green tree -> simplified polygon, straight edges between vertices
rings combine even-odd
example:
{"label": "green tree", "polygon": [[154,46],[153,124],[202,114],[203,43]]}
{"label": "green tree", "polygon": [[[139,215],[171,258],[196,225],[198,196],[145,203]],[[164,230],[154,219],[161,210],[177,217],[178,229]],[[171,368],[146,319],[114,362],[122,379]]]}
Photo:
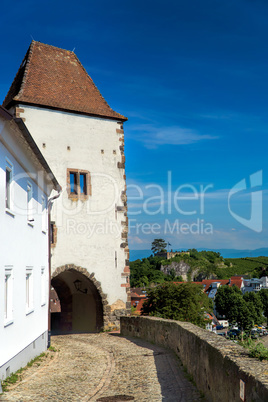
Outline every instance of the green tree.
{"label": "green tree", "polygon": [[167,244],[164,239],[154,239],[153,243],[152,241],[151,250],[153,251],[154,255],[159,252],[164,251],[166,251]]}
{"label": "green tree", "polygon": [[203,291],[203,289],[201,285],[187,283],[181,284],[176,284],[169,282],[148,290],[147,294],[148,296],[147,300],[143,303],[142,314],[183,321],[188,321],[201,327],[205,327],[206,322],[205,312],[212,312],[212,302]]}
{"label": "green tree", "polygon": [[266,318],[268,325],[268,289],[261,289],[258,294],[259,294],[262,301],[263,307],[263,313]]}
{"label": "green tree", "polygon": [[150,258],[145,258],[141,260],[138,260],[130,262],[130,283],[131,287],[141,287],[148,286],[152,283],[162,283],[167,280],[169,280],[169,277],[163,273],[160,269],[161,265],[161,258],[157,257],[148,257]]}
{"label": "green tree", "polygon": [[215,304],[217,312],[221,315],[225,315],[225,316],[229,321],[229,323],[233,324],[237,323],[242,330],[248,331],[252,328],[254,324],[260,324],[262,321],[262,317],[263,305],[259,294],[251,293],[245,293],[243,296],[241,291],[235,286],[231,287],[227,285],[228,286],[223,286],[218,289],[215,299]]}
{"label": "green tree", "polygon": [[246,301],[247,307],[248,307],[250,316],[253,322],[253,324],[261,325],[263,322],[263,312],[264,308],[263,304],[262,299],[259,293],[250,292],[246,292],[243,296],[244,300]]}
{"label": "green tree", "polygon": [[230,311],[231,311],[235,301],[235,297],[237,294],[242,297],[242,293],[240,289],[236,286],[230,286],[226,285],[218,288],[217,293],[215,297],[215,306],[217,311],[221,316],[225,316],[228,319],[230,319]]}
{"label": "green tree", "polygon": [[232,324],[236,324],[244,331],[248,332],[253,326],[254,320],[252,315],[246,302],[242,296],[238,293],[236,293],[233,297],[233,304],[230,310],[227,315],[228,320]]}

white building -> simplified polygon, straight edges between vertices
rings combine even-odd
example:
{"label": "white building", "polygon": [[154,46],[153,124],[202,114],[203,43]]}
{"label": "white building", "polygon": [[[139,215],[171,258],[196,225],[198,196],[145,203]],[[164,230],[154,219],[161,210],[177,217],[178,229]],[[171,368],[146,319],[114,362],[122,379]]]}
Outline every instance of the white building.
{"label": "white building", "polygon": [[26,124],[63,189],[62,197],[54,203],[52,212],[53,230],[52,273],[52,284],[60,298],[61,310],[52,320],[55,329],[71,332],[89,332],[118,326],[118,317],[130,310],[129,278],[129,252],[127,240],[128,230],[125,175],[124,138],[123,124],[127,119],[110,108],[73,52],[61,49],[33,41],[20,67],[3,105],[25,120]]}
{"label": "white building", "polygon": [[48,338],[48,305],[49,275],[48,252],[48,222],[47,217],[48,199],[53,189],[59,190],[59,186],[56,180],[22,120],[14,118],[9,112],[0,106],[0,235],[0,341],[0,382],[13,372],[26,365],[28,361],[46,350]]}
{"label": "white building", "polygon": [[247,292],[257,292],[261,290],[262,289],[268,289],[268,277],[264,276],[266,277],[261,277],[260,279],[256,278],[246,279],[244,280],[245,284],[245,285],[242,291],[243,291],[243,294]]}

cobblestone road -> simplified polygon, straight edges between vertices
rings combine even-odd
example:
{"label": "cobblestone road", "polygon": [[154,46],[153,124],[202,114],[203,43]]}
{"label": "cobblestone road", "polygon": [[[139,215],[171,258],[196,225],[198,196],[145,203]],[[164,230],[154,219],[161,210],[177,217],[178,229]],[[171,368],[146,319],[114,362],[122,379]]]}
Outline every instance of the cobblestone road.
{"label": "cobblestone road", "polygon": [[71,401],[98,401],[106,402],[131,400],[140,402],[145,401],[204,401],[192,383],[186,379],[182,368],[177,358],[169,351],[141,340],[121,337],[115,334],[87,334],[56,336],[52,338],[52,345],[59,350],[53,354],[53,361],[49,357],[38,367],[28,368],[21,382],[8,392],[0,396],[1,401],[14,401],[18,402],[31,401]]}

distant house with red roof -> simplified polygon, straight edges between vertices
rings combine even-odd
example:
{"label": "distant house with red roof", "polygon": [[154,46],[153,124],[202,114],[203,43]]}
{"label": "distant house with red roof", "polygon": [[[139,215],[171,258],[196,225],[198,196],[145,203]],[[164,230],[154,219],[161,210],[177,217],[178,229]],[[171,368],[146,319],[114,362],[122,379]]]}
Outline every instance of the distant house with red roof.
{"label": "distant house with red roof", "polygon": [[[237,286],[241,291],[244,287],[244,278],[241,276],[233,276],[229,279],[225,280],[214,279],[210,280],[204,280],[200,283],[204,286],[204,291],[208,296],[210,298],[214,301],[217,291],[220,286]],[[217,317],[218,315],[214,305],[214,313]]]}
{"label": "distant house with red roof", "polygon": [[[224,280],[216,279],[203,280],[200,282],[191,282],[194,284],[203,286],[203,290],[207,295],[210,298],[214,301],[215,295],[216,297],[217,289],[221,286],[227,285],[230,286],[237,286],[241,291],[244,287],[244,278],[241,276],[233,276],[229,279]],[[136,314],[140,314],[142,306],[147,297],[147,294],[144,288],[131,288],[131,306],[136,307]],[[218,325],[219,323],[216,317],[217,313],[214,307],[214,314],[208,315],[208,319],[210,319],[213,323],[213,325]],[[184,282],[173,282],[179,284],[186,283]]]}
{"label": "distant house with red roof", "polygon": [[[232,286],[236,285],[241,291],[244,287],[244,278],[241,276],[233,276],[229,279],[213,279],[203,280],[200,282],[191,282],[194,284],[198,284],[203,286],[203,290],[208,296],[212,290],[213,289],[217,289],[218,287],[226,285]],[[178,284],[181,283],[185,283],[183,282],[174,282]],[[209,297],[212,297],[212,293],[211,296]]]}
{"label": "distant house with red roof", "polygon": [[212,330],[217,328],[215,327],[221,324],[220,323],[216,317],[215,314],[211,313],[207,313],[206,311],[205,315],[208,321],[207,326],[206,324],[206,329],[212,331]]}
{"label": "distant house with red roof", "polygon": [[202,280],[202,282],[197,282],[204,286],[204,291],[209,297],[214,299],[215,296],[217,292],[217,288],[221,286],[227,285],[230,286],[236,286],[241,290],[243,289],[244,285],[244,278],[241,276],[233,276],[229,279],[223,280],[218,279]]}
{"label": "distant house with red roof", "polygon": [[147,296],[146,290],[142,288],[132,288],[130,289],[131,299],[131,306],[135,308],[136,309],[135,313],[139,315],[140,315],[141,309],[143,305],[143,302],[146,300]]}
{"label": "distant house with red roof", "polygon": [[[229,279],[224,280],[220,279],[214,279],[202,280],[202,282],[191,282],[194,284],[198,284],[203,286],[203,290],[207,295],[210,298],[214,301],[215,297],[217,293],[217,289],[221,286],[227,285],[228,286],[236,286],[241,290],[243,291],[245,285],[243,276],[233,276]],[[217,315],[217,313],[215,307],[214,308],[214,314]],[[175,282],[178,284],[184,282]]]}

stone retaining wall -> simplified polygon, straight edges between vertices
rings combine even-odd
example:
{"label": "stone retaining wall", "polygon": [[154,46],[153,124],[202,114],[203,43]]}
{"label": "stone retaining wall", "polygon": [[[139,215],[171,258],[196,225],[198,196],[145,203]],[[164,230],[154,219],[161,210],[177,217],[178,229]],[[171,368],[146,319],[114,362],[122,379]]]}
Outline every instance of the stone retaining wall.
{"label": "stone retaining wall", "polygon": [[264,362],[248,357],[246,350],[231,341],[212,333],[202,329],[190,323],[163,319],[152,317],[121,317],[121,335],[128,336],[138,337],[171,349],[176,353],[193,378],[199,390],[204,393],[208,401],[227,402],[243,401],[252,402],[268,402],[268,363]]}

